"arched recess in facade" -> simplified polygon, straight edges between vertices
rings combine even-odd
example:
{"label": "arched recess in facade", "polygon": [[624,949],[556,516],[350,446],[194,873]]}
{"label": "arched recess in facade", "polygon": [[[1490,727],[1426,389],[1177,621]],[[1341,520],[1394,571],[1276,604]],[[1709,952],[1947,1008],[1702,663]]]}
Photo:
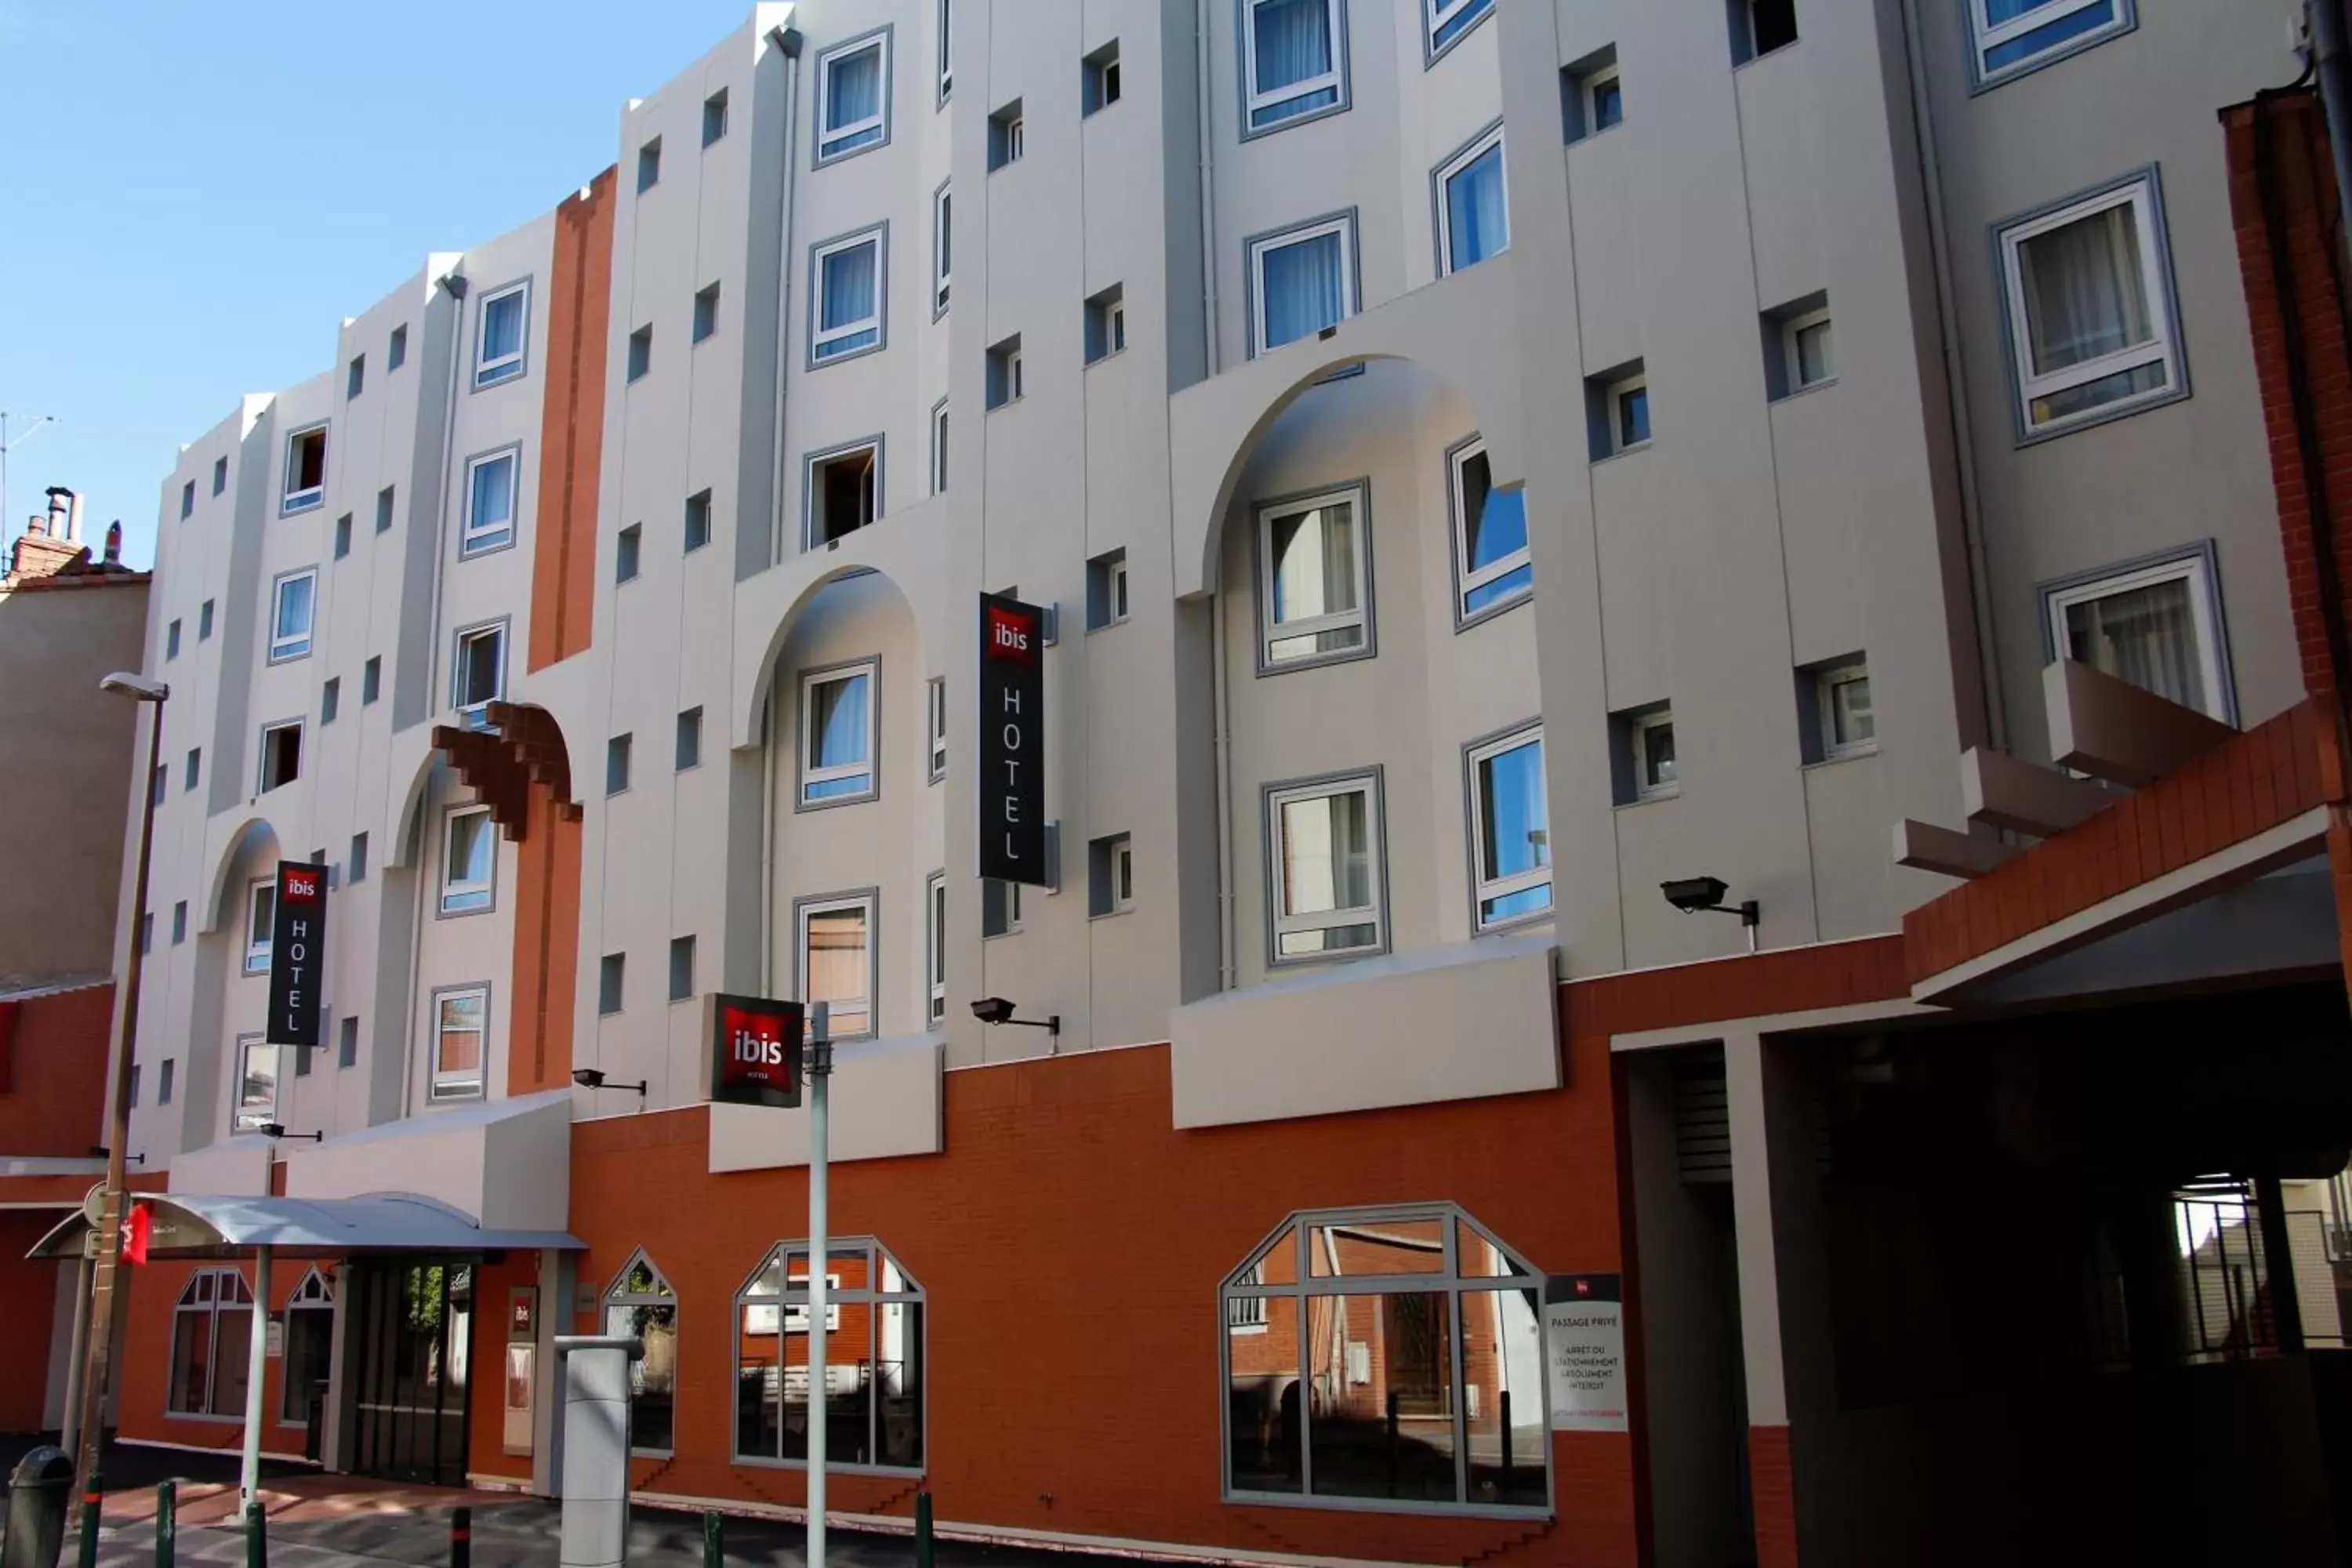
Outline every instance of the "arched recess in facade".
{"label": "arched recess in facade", "polygon": [[[488,808],[504,841],[516,847],[516,893],[510,984],[513,1012],[509,1036],[507,1095],[519,1096],[566,1085],[572,1070],[582,886],[582,806],[578,804],[569,745],[555,717],[542,707],[499,701],[487,705],[481,726],[436,725],[432,731],[433,752],[410,785],[401,817],[403,841],[421,845],[430,837],[431,773],[442,763]],[[436,868],[425,865],[422,883],[431,883]]]}
{"label": "arched recess in facade", "polygon": [[199,935],[224,930],[241,935],[246,908],[244,892],[257,868],[265,862],[273,863],[283,854],[275,825],[266,816],[257,814],[248,817],[221,839],[206,878],[206,894],[198,928]]}

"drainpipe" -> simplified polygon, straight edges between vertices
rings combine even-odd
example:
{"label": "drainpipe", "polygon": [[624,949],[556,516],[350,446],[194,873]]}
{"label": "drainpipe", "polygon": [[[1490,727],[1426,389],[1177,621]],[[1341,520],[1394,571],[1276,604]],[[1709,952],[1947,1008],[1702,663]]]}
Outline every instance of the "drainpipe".
{"label": "drainpipe", "polygon": [[1218,826],[1218,910],[1220,949],[1220,992],[1232,991],[1236,985],[1234,861],[1227,645],[1227,595],[1221,582],[1213,596],[1213,676],[1215,707],[1215,756]]}
{"label": "drainpipe", "polygon": [[1220,371],[1215,226],[1211,37],[1207,21],[1207,0],[1195,0],[1196,75],[1199,189],[1201,211],[1206,376],[1214,377]]}
{"label": "drainpipe", "polygon": [[771,500],[772,511],[768,565],[779,564],[783,556],[785,415],[789,337],[794,265],[793,244],[796,181],[797,75],[803,37],[796,29],[781,26],[769,34],[785,58],[784,124],[784,166],[781,203],[779,248],[778,315],[774,350],[774,412],[772,456]]}

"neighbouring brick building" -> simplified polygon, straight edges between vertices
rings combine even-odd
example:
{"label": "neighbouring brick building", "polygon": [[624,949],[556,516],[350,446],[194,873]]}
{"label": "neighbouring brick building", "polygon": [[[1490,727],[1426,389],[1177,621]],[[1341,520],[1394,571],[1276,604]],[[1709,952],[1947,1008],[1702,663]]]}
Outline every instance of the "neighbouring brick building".
{"label": "neighbouring brick building", "polygon": [[[330,371],[238,410],[184,451],[165,485],[144,668],[174,684],[145,982],[140,1110],[159,1258],[135,1275],[118,1419],[131,1441],[227,1448],[259,1376],[268,1450],[371,1473],[551,1489],[553,1335],[612,1326],[647,1341],[633,1405],[642,1498],[790,1513],[821,1433],[840,1511],[997,1539],[1260,1560],[1602,1564],[2341,1561],[2352,1062],[2340,906],[2347,780],[2327,592],[2304,495],[2351,427],[2326,158],[2267,10],[2105,1],[1510,5],[1496,0],[898,0],[772,5],[623,116],[618,163],[522,229],[426,264],[344,325]],[[709,1101],[703,1003],[719,991],[826,1002],[837,1030],[831,1257],[806,1256],[806,1114]],[[982,878],[979,595],[1044,604],[1045,879]],[[320,1047],[268,1037],[274,871],[285,860],[331,868]]]}

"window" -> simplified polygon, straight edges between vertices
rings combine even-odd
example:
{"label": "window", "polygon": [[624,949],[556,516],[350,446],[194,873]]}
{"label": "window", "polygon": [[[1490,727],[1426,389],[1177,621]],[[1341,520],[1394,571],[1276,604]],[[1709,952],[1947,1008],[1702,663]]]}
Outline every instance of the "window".
{"label": "window", "polygon": [[623,1010],[625,1000],[625,954],[611,953],[601,957],[599,972],[599,1016],[617,1015]]}
{"label": "window", "polygon": [[1082,117],[1089,116],[1118,101],[1121,96],[1121,74],[1118,39],[1114,39],[1083,58]]}
{"label": "window", "polygon": [[167,626],[165,657],[167,660],[176,658],[180,651],[182,633],[182,621],[174,617]]}
{"label": "window", "polygon": [[186,900],[179,900],[174,905],[173,912],[172,942],[176,946],[184,942],[187,931],[188,906]]}
{"label": "window", "polygon": [[333,723],[339,715],[340,706],[340,678],[331,678],[323,683],[321,690],[320,721],[322,726]]}
{"label": "window", "polygon": [[624,734],[608,739],[606,764],[606,794],[610,795],[625,793],[629,787],[632,744],[632,734]]}
{"label": "window", "polygon": [[1621,72],[1616,47],[1612,44],[1564,69],[1561,76],[1564,140],[1570,144],[1600,133],[1622,122],[1624,110]]}
{"label": "window", "polygon": [[694,295],[690,342],[698,344],[713,335],[717,330],[721,285],[714,281]]}
{"label": "window", "polygon": [[363,354],[351,359],[348,366],[346,395],[347,402],[361,395],[364,384],[365,363]]}
{"label": "window", "polygon": [[273,664],[306,656],[310,650],[313,628],[316,579],[315,569],[281,574],[274,583],[271,634],[267,660]]}
{"label": "window", "polygon": [[215,459],[213,468],[211,492],[215,497],[225,492],[227,479],[228,460],[225,456]]}
{"label": "window", "polygon": [[1438,168],[1433,177],[1437,187],[1438,264],[1441,276],[1459,271],[1500,252],[1509,244],[1502,124],[1498,121]]}
{"label": "window", "polygon": [[349,880],[352,884],[362,883],[366,879],[369,868],[369,835],[364,831],[353,835],[351,839],[348,857]]}
{"label": "window", "polygon": [[1591,457],[1595,461],[1646,447],[1651,438],[1650,409],[1643,362],[1635,360],[1586,379],[1586,395]]}
{"label": "window", "polygon": [[467,501],[460,549],[460,556],[471,556],[509,545],[514,542],[520,448],[510,448],[473,458],[467,464]]}
{"label": "window", "polygon": [[994,411],[1023,396],[1025,389],[1020,334],[1013,334],[988,350],[984,390],[987,409]]}
{"label": "window", "polygon": [[1469,747],[1466,752],[1474,888],[1474,927],[1482,931],[1549,912],[1552,906],[1552,876],[1549,854],[1543,733],[1538,724]]}
{"label": "window", "polygon": [[682,552],[690,553],[709,543],[712,535],[712,492],[707,489],[688,497],[685,504]]}
{"label": "window", "polygon": [[238,1069],[232,1124],[232,1134],[256,1131],[277,1121],[281,1051],[279,1046],[266,1042],[260,1036],[246,1036],[236,1041]]}
{"label": "window", "polygon": [[802,751],[801,801],[803,805],[826,805],[869,798],[877,793],[875,692],[878,667],[871,662],[808,673],[802,679]]}
{"label": "window", "polygon": [[1339,0],[1247,0],[1242,37],[1245,136],[1347,109],[1349,87],[1343,3]]}
{"label": "window", "polygon": [[346,512],[336,519],[333,531],[332,556],[339,561],[348,556],[352,546],[353,515]]}
{"label": "window", "polygon": [[482,1093],[487,1032],[488,985],[471,985],[435,992],[435,1035],[430,1096],[435,1100],[478,1097]]}
{"label": "window", "polygon": [[649,373],[653,334],[653,327],[649,323],[633,331],[627,341],[626,353],[625,379],[632,384]]}
{"label": "window", "polygon": [[1819,671],[1812,677],[1817,706],[1821,752],[1826,760],[1864,754],[1877,750],[1867,668],[1858,660]]}
{"label": "window", "polygon": [[1252,312],[1252,353],[1264,353],[1320,331],[1356,313],[1354,217],[1349,213],[1246,243]]}
{"label": "window", "polygon": [[253,1296],[242,1272],[235,1268],[201,1269],[191,1275],[183,1286],[173,1310],[168,1412],[176,1415],[242,1420],[247,1395]]}
{"label": "window", "polygon": [[2129,30],[2137,24],[2135,0],[1963,0],[1971,31],[1971,71],[1979,89],[2026,72]]}
{"label": "window", "polygon": [[180,507],[180,518],[184,520],[192,516],[195,500],[195,482],[192,479],[184,482]]}
{"label": "window", "polygon": [[485,295],[479,309],[474,386],[486,387],[523,374],[526,367],[527,334],[530,287],[526,279]]}
{"label": "window", "polygon": [[1025,123],[1022,101],[1016,99],[991,115],[988,127],[988,169],[992,174],[1021,159],[1025,150]]}
{"label": "window", "polygon": [[695,938],[692,934],[671,939],[668,953],[668,999],[673,1002],[690,1000],[695,994],[694,980]]}
{"label": "window", "polygon": [[152,953],[154,919],[152,910],[141,914],[138,925],[138,949],[142,955]]}
{"label": "window", "polygon": [[2046,653],[2052,658],[2067,658],[2220,721],[2233,723],[2234,706],[2210,545],[2141,564],[2042,586]]}
{"label": "window", "polygon": [[1266,788],[1265,820],[1269,845],[1270,962],[1275,963],[1381,951],[1385,944],[1381,908],[1380,779],[1374,773]]}
{"label": "window", "polygon": [[168,769],[159,763],[151,772],[150,799],[153,805],[160,807],[165,801],[168,786]]}
{"label": "window", "polygon": [[931,451],[930,474],[932,494],[942,494],[946,492],[948,481],[948,402],[943,398],[933,407],[931,418]]}
{"label": "window", "polygon": [[2048,435],[2186,395],[2163,252],[2163,226],[2155,174],[2150,171],[2051,211],[2014,220],[1999,229],[2021,439]]}
{"label": "window", "polygon": [[820,1002],[828,1004],[830,1037],[835,1041],[870,1037],[877,1033],[873,1002],[877,979],[874,934],[875,895],[870,891],[797,901],[796,993],[805,1006]]}
{"label": "window", "polygon": [[359,1020],[356,1016],[347,1016],[339,1022],[338,1069],[347,1069],[356,1066],[358,1058],[358,1037]]}
{"label": "window", "polygon": [[604,1333],[637,1339],[644,1346],[643,1356],[629,1362],[631,1453],[666,1458],[673,1450],[678,1363],[677,1296],[667,1281],[641,1249],[615,1277],[604,1298]]}
{"label": "window", "polygon": [[1122,285],[1116,284],[1087,300],[1085,310],[1085,362],[1091,364],[1124,351],[1127,345]]}
{"label": "window", "polygon": [[1497,489],[1493,484],[1489,456],[1483,439],[1475,437],[1447,453],[1454,539],[1455,612],[1457,625],[1466,625],[1528,598],[1532,582],[1524,489],[1517,486]]}
{"label": "window", "polygon": [[[918,1471],[925,1465],[926,1353],[923,1290],[887,1250],[869,1238],[843,1237],[831,1242],[826,1268],[826,1382],[824,1416],[813,1426],[824,1433],[827,1463]],[[737,1295],[734,1456],[740,1460],[805,1464],[812,1426],[806,1348],[791,1342],[810,1333],[807,1247],[786,1243],[772,1251]]]}
{"label": "window", "polygon": [[184,790],[191,791],[196,788],[200,781],[202,752],[201,748],[192,748],[185,755],[184,773]]}
{"label": "window", "polygon": [[700,763],[703,710],[698,706],[680,712],[677,717],[675,742],[675,769],[681,772],[698,767]]}
{"label": "window", "polygon": [[952,0],[937,0],[937,103],[943,107],[950,99],[952,88]]}
{"label": "window", "polygon": [[632,524],[621,530],[616,537],[614,580],[616,584],[628,583],[638,576],[641,567],[640,558],[642,533],[641,525]]}
{"label": "window", "polygon": [[1371,654],[1372,645],[1369,602],[1370,563],[1364,488],[1360,486],[1261,505],[1257,512],[1257,575],[1261,628],[1259,671]]}
{"label": "window", "polygon": [[722,89],[704,100],[701,120],[701,145],[707,149],[726,134],[728,124],[728,92]]}
{"label": "window", "polygon": [[929,761],[929,782],[937,783],[945,776],[948,754],[947,687],[945,678],[934,678],[927,683],[928,705],[927,736]]}
{"label": "window", "polygon": [[933,234],[934,245],[933,263],[934,320],[945,312],[949,306],[951,293],[952,225],[951,191],[944,181],[934,194]]}
{"label": "window", "polygon": [[1134,905],[1134,882],[1131,836],[1119,834],[1094,840],[1088,847],[1088,914],[1097,918],[1129,911]]}
{"label": "window", "polygon": [[810,456],[806,460],[805,501],[808,510],[806,548],[813,550],[835,542],[875,521],[879,513],[882,439],[879,436]]}
{"label": "window", "polygon": [[289,514],[314,508],[323,500],[327,455],[328,429],[324,424],[294,432],[289,436],[281,513]]}
{"label": "window", "polygon": [[175,1058],[165,1058],[161,1064],[158,1079],[157,1106],[172,1104],[175,1084]]}
{"label": "window", "polygon": [[1776,400],[1832,384],[1836,377],[1832,321],[1825,291],[1819,290],[1763,314],[1764,353],[1768,397]]}
{"label": "window", "polygon": [[393,524],[395,498],[395,487],[388,486],[379,491],[376,500],[374,531],[380,534],[390,531]]}
{"label": "window", "polygon": [[199,641],[208,640],[213,634],[215,601],[207,599],[200,605],[199,625]]}
{"label": "window", "polygon": [[1773,52],[1797,40],[1795,0],[1727,0],[1732,30],[1732,50],[1735,66]]}
{"label": "window", "polygon": [[878,228],[815,246],[812,251],[812,321],[810,360],[812,366],[881,348],[885,341],[884,230]]}
{"label": "window", "polygon": [[658,136],[641,146],[636,162],[636,192],[641,195],[657,184],[660,173],[661,142]]}
{"label": "window", "polygon": [[1088,563],[1087,626],[1089,631],[1104,629],[1127,621],[1129,612],[1129,569],[1124,549],[1106,552]]}
{"label": "window", "polygon": [[261,734],[259,794],[295,783],[300,775],[302,743],[302,722],[298,720],[265,726]]}
{"label": "window", "polygon": [[1832,356],[1831,319],[1825,310],[1794,319],[1786,325],[1788,363],[1796,391],[1825,384],[1834,376],[1834,363]]}
{"label": "window", "polygon": [[1423,0],[1426,29],[1425,58],[1432,61],[1447,50],[1494,9],[1494,0]]}
{"label": "window", "polygon": [[991,879],[982,880],[982,935],[984,939],[1017,933],[1022,928],[1021,884]]}
{"label": "window", "polygon": [[443,871],[439,908],[443,915],[467,913],[488,910],[493,905],[498,845],[496,823],[487,805],[453,807],[445,814]]}
{"label": "window", "polygon": [[452,704],[471,725],[486,722],[486,707],[503,697],[505,622],[457,633],[452,681]]}
{"label": "window", "polygon": [[815,163],[820,166],[863,150],[884,144],[888,139],[888,105],[890,28],[885,27],[829,49],[819,57],[816,72],[818,94]]}
{"label": "window", "polygon": [[1220,1321],[1228,1415],[1223,1490],[1234,1500],[1267,1495],[1524,1510],[1538,1517],[1550,1507],[1541,1276],[1458,1207],[1442,1205],[1296,1213],[1223,1285]]}
{"label": "window", "polygon": [[1671,709],[1663,705],[1629,713],[1621,721],[1627,757],[1628,783],[1619,793],[1620,802],[1667,798],[1679,793],[1675,730]]}
{"label": "window", "polygon": [[925,895],[927,1020],[934,1028],[944,1021],[947,1004],[945,942],[947,914],[946,874],[941,870],[927,877]]}
{"label": "window", "polygon": [[315,1415],[314,1401],[324,1397],[324,1387],[331,1376],[333,1315],[332,1289],[317,1268],[309,1269],[289,1297],[285,1313],[279,1424],[307,1426]]}
{"label": "window", "polygon": [[386,363],[387,374],[397,371],[404,364],[407,348],[407,328],[404,323],[394,328],[389,336]]}
{"label": "window", "polygon": [[380,693],[381,659],[379,656],[371,658],[363,664],[362,698],[363,706],[373,704],[378,700]]}

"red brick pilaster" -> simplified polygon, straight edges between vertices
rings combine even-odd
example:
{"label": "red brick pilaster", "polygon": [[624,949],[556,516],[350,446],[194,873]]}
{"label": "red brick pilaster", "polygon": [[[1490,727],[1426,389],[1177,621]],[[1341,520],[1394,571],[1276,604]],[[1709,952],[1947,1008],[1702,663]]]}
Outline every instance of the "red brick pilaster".
{"label": "red brick pilaster", "polygon": [[1797,1568],[1800,1560],[1789,1428],[1783,1426],[1753,1426],[1749,1430],[1751,1501],[1756,1537],[1758,1568]]}

